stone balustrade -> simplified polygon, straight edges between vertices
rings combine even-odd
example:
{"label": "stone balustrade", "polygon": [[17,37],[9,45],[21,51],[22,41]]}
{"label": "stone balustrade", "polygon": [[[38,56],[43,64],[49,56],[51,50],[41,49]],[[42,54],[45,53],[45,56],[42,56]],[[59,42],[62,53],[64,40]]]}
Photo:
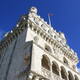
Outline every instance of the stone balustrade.
{"label": "stone balustrade", "polygon": [[51,76],[51,71],[48,70],[42,67],[41,69],[41,73],[42,75],[50,80],[54,80],[52,79],[57,80],[66,80],[64,79],[63,79],[58,75],[54,73],[53,72]]}
{"label": "stone balustrade", "polygon": [[42,67],[41,70],[41,74],[45,77],[49,79],[51,78],[51,72],[48,70]]}
{"label": "stone balustrade", "polygon": [[64,80],[66,79],[62,79],[60,76],[53,73],[52,74],[52,80]]}

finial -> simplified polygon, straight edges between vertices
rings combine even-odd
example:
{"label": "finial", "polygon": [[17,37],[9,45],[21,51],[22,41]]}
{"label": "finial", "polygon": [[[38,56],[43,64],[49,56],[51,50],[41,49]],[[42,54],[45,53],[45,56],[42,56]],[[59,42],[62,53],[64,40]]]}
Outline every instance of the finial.
{"label": "finial", "polygon": [[29,12],[37,14],[37,8],[35,7],[31,7]]}

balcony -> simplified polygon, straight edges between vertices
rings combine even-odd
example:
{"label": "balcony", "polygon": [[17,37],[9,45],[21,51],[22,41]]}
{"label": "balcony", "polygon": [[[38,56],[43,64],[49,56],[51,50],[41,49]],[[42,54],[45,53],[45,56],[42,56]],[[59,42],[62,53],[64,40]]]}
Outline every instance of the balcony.
{"label": "balcony", "polygon": [[41,75],[42,75],[46,78],[50,79],[51,77],[51,72],[48,70],[42,67],[41,70]]}
{"label": "balcony", "polygon": [[[51,72],[51,71],[48,70],[42,67],[41,70],[41,75],[50,80],[66,80],[62,78],[56,74]],[[52,74],[52,75],[51,76],[51,74]]]}
{"label": "balcony", "polygon": [[66,80],[64,79],[63,79],[59,76],[54,73],[52,73],[52,80]]}

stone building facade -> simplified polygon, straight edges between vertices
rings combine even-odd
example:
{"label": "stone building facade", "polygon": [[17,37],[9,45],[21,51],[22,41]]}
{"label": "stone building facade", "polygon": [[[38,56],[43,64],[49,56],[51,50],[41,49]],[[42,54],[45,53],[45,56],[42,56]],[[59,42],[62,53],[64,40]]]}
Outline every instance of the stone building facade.
{"label": "stone building facade", "polygon": [[80,80],[80,75],[77,70],[77,66],[76,66],[78,62],[78,58],[76,52],[75,52],[67,45],[65,35],[61,32],[57,32],[49,25],[38,15],[37,14],[37,9],[34,7],[32,7],[27,15],[23,15],[18,23],[14,29],[9,32],[7,32],[4,36],[3,40],[0,43],[0,80]]}

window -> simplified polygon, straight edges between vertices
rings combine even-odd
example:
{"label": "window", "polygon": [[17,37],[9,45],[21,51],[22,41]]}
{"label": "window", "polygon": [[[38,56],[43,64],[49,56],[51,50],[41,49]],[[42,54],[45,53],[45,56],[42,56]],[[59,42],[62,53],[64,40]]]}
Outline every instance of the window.
{"label": "window", "polygon": [[64,57],[63,59],[64,63],[68,65],[68,62],[66,58]]}
{"label": "window", "polygon": [[58,75],[59,75],[59,71],[58,64],[54,62],[53,61],[52,68],[53,73],[57,74]]}
{"label": "window", "polygon": [[74,79],[72,74],[69,70],[68,75],[69,80],[74,80]]}
{"label": "window", "polygon": [[79,80],[77,76],[75,74],[75,80]]}
{"label": "window", "polygon": [[67,75],[66,71],[64,67],[61,67],[61,75],[63,79],[67,80]]}
{"label": "window", "polygon": [[43,67],[48,70],[50,70],[50,64],[49,66],[50,63],[49,58],[45,55],[43,55],[42,60],[41,62]]}
{"label": "window", "polygon": [[45,50],[49,52],[52,52],[50,47],[47,45],[45,45]]}

